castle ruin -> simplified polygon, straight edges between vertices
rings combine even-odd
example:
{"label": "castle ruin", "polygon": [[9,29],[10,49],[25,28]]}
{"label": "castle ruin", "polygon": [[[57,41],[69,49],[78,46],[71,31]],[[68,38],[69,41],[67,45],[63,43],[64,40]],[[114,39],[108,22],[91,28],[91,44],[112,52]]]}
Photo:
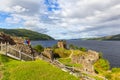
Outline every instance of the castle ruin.
{"label": "castle ruin", "polygon": [[64,40],[59,40],[57,44],[58,48],[65,48],[66,49],[67,48],[66,41]]}
{"label": "castle ruin", "polygon": [[85,54],[87,55],[83,55],[77,56],[79,55],[73,55],[71,58],[71,59],[73,63],[77,63],[82,65],[82,69],[79,70],[86,72],[92,73],[96,72],[94,70],[94,66],[93,66],[95,62],[99,59],[99,53],[95,52],[97,51],[87,50],[89,51]]}
{"label": "castle ruin", "polygon": [[48,48],[44,48],[44,52],[43,50],[42,55],[43,55],[52,60],[53,60],[53,56],[54,58],[53,54],[53,50],[49,47]]}

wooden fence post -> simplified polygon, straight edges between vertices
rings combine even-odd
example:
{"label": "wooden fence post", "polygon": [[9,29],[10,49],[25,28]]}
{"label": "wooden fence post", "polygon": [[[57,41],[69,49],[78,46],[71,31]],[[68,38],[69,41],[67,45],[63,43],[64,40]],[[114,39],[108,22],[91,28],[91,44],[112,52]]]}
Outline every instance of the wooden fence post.
{"label": "wooden fence post", "polygon": [[32,60],[34,60],[34,54],[32,57]]}
{"label": "wooden fence post", "polygon": [[19,57],[21,61],[22,59],[22,54],[20,50],[19,52]]}
{"label": "wooden fence post", "polygon": [[0,44],[0,52],[1,50],[1,42]]}
{"label": "wooden fence post", "polygon": [[1,52],[2,50],[2,41],[1,43]]}
{"label": "wooden fence post", "polygon": [[7,55],[7,41],[5,44],[5,55]]}

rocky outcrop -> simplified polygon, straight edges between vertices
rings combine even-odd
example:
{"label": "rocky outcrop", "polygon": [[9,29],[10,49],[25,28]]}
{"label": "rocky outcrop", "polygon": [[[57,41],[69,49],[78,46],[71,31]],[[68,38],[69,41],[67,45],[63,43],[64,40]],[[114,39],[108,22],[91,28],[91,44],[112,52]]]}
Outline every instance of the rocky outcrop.
{"label": "rocky outcrop", "polygon": [[97,51],[88,50],[88,52],[84,55],[78,55],[80,56],[76,55],[72,55],[71,59],[73,63],[77,63],[82,65],[82,68],[79,70],[90,73],[94,73],[94,66],[93,66],[95,62],[99,59],[99,53],[95,52]]}

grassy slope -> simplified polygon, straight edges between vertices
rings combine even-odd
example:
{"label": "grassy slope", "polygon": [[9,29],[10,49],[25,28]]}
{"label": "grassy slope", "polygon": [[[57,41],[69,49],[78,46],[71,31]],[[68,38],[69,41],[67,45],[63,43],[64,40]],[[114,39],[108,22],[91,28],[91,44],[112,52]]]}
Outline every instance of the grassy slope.
{"label": "grassy slope", "polygon": [[0,55],[0,63],[1,61],[4,65],[4,69],[2,66],[2,71],[4,71],[4,75],[3,80],[80,80],[78,79],[77,78],[73,76],[68,73],[62,71],[54,66],[53,66],[50,64],[46,62],[41,60],[35,61],[23,62],[14,60],[9,58],[2,55]]}
{"label": "grassy slope", "polygon": [[109,72],[106,74],[104,75],[106,76],[108,80],[120,80],[120,68],[112,68],[111,72]]}
{"label": "grassy slope", "polygon": [[82,65],[80,64],[72,63],[70,58],[60,58],[59,61],[65,65],[70,67],[74,67],[73,66],[78,68],[82,68]]}
{"label": "grassy slope", "polygon": [[111,72],[109,69],[110,68],[109,63],[107,60],[103,59],[99,59],[94,65],[95,70],[99,73],[99,75],[105,76],[108,80],[120,80],[120,68],[112,68]]}
{"label": "grassy slope", "polygon": [[5,32],[3,33],[9,34],[13,36],[23,37],[27,37],[31,39],[32,40],[53,40],[53,38],[45,34],[42,34],[34,31],[23,29],[1,29],[0,27],[0,32]]}

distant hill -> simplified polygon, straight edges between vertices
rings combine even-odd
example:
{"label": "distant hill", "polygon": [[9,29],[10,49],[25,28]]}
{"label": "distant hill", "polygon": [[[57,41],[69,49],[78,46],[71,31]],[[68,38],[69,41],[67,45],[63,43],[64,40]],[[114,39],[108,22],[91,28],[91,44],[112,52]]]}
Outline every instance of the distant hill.
{"label": "distant hill", "polygon": [[88,40],[120,40],[120,34],[116,34],[118,35],[105,36],[106,37],[95,38],[91,38]]}
{"label": "distant hill", "polygon": [[45,34],[43,34],[33,31],[25,29],[1,29],[0,27],[0,32],[3,32],[10,35],[14,36],[23,37],[27,37],[31,40],[53,40],[53,38]]}

